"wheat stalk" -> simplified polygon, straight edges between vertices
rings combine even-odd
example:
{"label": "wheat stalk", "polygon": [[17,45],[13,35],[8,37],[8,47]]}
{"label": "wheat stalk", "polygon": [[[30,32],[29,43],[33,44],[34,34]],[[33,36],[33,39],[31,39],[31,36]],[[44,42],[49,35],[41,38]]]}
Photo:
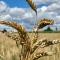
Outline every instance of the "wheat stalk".
{"label": "wheat stalk", "polygon": [[2,24],[10,26],[14,28],[18,31],[20,38],[21,38],[20,43],[22,46],[21,55],[22,53],[21,58],[21,60],[26,59],[27,59],[28,55],[29,56],[31,48],[30,44],[31,46],[31,43],[29,37],[27,33],[24,28],[20,25],[14,22],[1,21],[0,20],[0,24]]}
{"label": "wheat stalk", "polygon": [[[47,40],[47,39],[43,39],[42,40],[41,39],[36,41],[35,43],[33,43],[33,45],[31,45],[32,44],[31,41],[26,31],[25,31],[25,29],[23,28],[24,27],[14,22],[0,21],[0,24],[4,24],[4,25],[7,25],[12,27],[15,28],[18,32],[21,39],[20,39],[20,44],[17,43],[19,45],[21,45],[22,46],[20,57],[21,60],[36,60],[39,59],[40,57],[47,56],[47,55],[50,55],[48,52],[38,52],[37,54],[35,51],[38,50],[38,47],[41,47],[42,48],[46,47],[46,46],[49,46],[49,45],[54,45],[54,44],[57,44],[60,43],[60,41],[59,40]],[[49,22],[47,22],[47,23],[46,22],[43,22],[43,23],[46,23],[48,25],[47,23]],[[49,24],[53,24],[51,23],[51,20]],[[38,25],[38,26],[41,26],[41,25]],[[46,25],[45,25],[46,26]],[[34,39],[33,40],[34,40]],[[51,44],[50,44],[51,43]]]}

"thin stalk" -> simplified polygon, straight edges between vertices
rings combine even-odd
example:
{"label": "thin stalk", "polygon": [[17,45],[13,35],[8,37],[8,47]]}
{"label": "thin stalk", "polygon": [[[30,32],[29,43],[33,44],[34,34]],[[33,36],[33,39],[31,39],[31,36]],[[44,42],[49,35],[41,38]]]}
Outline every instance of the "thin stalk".
{"label": "thin stalk", "polygon": [[[36,29],[34,39],[35,37],[34,42],[35,43],[37,41],[38,37],[38,32],[37,23],[36,24],[35,22],[35,27]],[[36,22],[37,22],[37,11],[36,13]]]}

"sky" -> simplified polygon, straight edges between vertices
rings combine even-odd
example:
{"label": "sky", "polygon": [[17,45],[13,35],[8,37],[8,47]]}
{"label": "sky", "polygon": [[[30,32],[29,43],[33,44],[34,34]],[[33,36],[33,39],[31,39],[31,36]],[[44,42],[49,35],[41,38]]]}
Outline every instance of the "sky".
{"label": "sky", "polygon": [[9,6],[12,7],[19,7],[22,8],[20,7],[25,8],[29,7],[28,2],[27,4],[26,0],[0,0],[3,1]]}
{"label": "sky", "polygon": [[[50,26],[54,31],[57,26],[58,30],[60,30],[60,0],[31,0],[35,3],[33,4],[36,4],[37,8],[37,21],[36,20],[36,16],[35,12],[31,9],[29,5],[26,1],[27,0],[0,0],[0,20],[2,20],[7,21],[5,20],[9,21],[13,21],[18,23],[22,25],[27,29],[25,30],[32,30],[34,26],[34,24],[38,21],[44,18],[51,19],[53,19],[55,23],[53,24],[55,25]],[[5,28],[9,30],[12,28],[8,29],[10,28],[3,25],[0,25],[0,29],[4,29]]]}

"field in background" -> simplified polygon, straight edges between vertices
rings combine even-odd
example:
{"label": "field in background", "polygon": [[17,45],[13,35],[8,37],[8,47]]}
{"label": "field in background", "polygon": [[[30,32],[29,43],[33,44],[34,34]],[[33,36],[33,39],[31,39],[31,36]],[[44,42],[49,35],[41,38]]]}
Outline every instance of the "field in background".
{"label": "field in background", "polygon": [[[55,39],[60,39],[60,33],[39,33],[39,39],[45,38],[50,39],[54,40],[53,39],[57,40]],[[30,37],[32,37],[34,36],[34,33],[28,33]],[[33,38],[31,38],[31,39],[32,39]]]}
{"label": "field in background", "polygon": [[[8,37],[3,33],[0,32],[0,60],[19,60],[19,52],[20,52],[16,46],[16,45],[15,41]],[[44,48],[44,50],[49,51],[57,52],[55,53],[57,54],[50,56],[41,57],[39,60],[60,60],[60,44],[58,44]],[[38,40],[44,38],[46,38],[50,40],[55,40],[53,39],[57,40],[56,39],[60,40],[60,33],[39,33],[39,37]],[[29,37],[30,35],[31,41],[34,35],[34,33],[28,33]],[[13,35],[18,33],[12,33]]]}
{"label": "field in background", "polygon": [[[38,60],[60,60],[60,44],[55,44],[57,45],[50,46],[44,49],[47,51],[51,51],[56,52],[56,54],[51,56],[48,56],[42,57]],[[49,40],[57,40],[55,39],[60,40],[60,33],[39,33],[39,37],[38,40],[43,38],[47,38]],[[30,33],[29,32],[29,36],[32,37],[34,34]],[[33,38],[31,38],[31,39],[32,39]]]}

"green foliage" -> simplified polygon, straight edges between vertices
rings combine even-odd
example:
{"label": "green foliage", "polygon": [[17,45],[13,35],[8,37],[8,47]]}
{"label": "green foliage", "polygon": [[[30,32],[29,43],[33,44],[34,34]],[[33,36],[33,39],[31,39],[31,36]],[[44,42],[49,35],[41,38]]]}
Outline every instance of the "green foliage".
{"label": "green foliage", "polygon": [[49,26],[48,28],[43,31],[45,31],[49,32],[49,31],[53,32],[53,31]]}

